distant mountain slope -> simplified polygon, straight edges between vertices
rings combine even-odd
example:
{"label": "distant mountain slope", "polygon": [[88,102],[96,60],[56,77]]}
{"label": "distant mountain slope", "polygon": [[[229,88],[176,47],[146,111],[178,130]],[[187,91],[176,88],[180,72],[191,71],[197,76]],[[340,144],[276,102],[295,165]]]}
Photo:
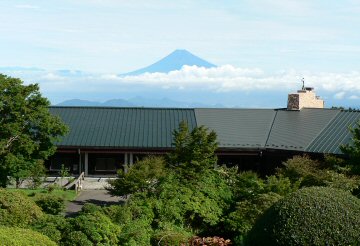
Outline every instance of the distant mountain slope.
{"label": "distant mountain slope", "polygon": [[70,99],[72,100],[67,100],[62,102],[56,105],[59,106],[102,106],[100,102],[86,100],[76,99]]}
{"label": "distant mountain slope", "polygon": [[113,99],[103,102],[92,101],[86,100],[76,99],[72,99],[70,100],[66,100],[56,105],[59,106],[95,106],[99,107],[103,106],[108,107],[136,107],[137,105],[129,101],[122,99]]}
{"label": "distant mountain slope", "polygon": [[173,52],[167,56],[155,63],[151,65],[144,68],[127,73],[120,76],[137,75],[142,74],[147,72],[150,73],[158,72],[165,73],[176,70],[181,70],[182,66],[187,65],[191,66],[195,65],[199,67],[203,67],[207,68],[216,67],[216,65],[210,63],[194,55],[186,50],[182,50],[178,49]]}
{"label": "distant mountain slope", "polygon": [[184,108],[203,107],[207,108],[216,107],[226,107],[220,104],[212,105],[194,102],[187,102],[177,101],[167,98],[163,98],[155,99],[139,97],[135,97],[127,100],[123,99],[113,99],[103,102],[91,101],[87,100],[75,99],[65,101],[58,104],[55,106],[85,106],[108,107],[163,107]]}

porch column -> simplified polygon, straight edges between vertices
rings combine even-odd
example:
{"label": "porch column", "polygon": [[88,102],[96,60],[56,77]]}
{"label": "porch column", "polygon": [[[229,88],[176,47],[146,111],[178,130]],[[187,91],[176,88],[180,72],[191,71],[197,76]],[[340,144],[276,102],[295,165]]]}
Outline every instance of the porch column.
{"label": "porch column", "polygon": [[88,152],[85,152],[85,158],[84,162],[85,170],[85,176],[88,176]]}
{"label": "porch column", "polygon": [[78,150],[79,158],[78,169],[79,173],[78,174],[80,175],[82,171],[82,167],[81,152],[79,148]]}
{"label": "porch column", "polygon": [[124,166],[124,172],[127,173],[128,169],[127,171],[128,167],[127,169],[129,159],[128,161],[128,153],[124,153],[124,163],[123,168]]}

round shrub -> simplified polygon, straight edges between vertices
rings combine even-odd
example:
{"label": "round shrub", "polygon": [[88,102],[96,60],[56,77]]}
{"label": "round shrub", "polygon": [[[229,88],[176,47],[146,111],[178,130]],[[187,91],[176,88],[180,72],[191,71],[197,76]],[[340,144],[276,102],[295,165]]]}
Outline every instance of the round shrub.
{"label": "round shrub", "polygon": [[360,200],[349,193],[342,190],[325,187],[312,187],[299,190],[293,193],[276,203],[265,212],[256,223],[248,235],[247,242],[248,245],[357,245],[360,241]]}
{"label": "round shrub", "polygon": [[38,245],[47,246],[56,246],[56,243],[52,241],[47,237],[46,236],[34,231],[27,229],[18,228],[4,227],[0,227],[0,241],[2,246],[40,246]]}
{"label": "round shrub", "polygon": [[34,201],[29,198],[25,195],[19,192],[14,192],[8,191],[4,189],[0,189],[0,225],[22,227],[24,227],[31,223],[42,216],[43,214],[40,208],[36,205]]}
{"label": "round shrub", "polygon": [[36,222],[31,225],[31,228],[35,231],[37,231],[46,236],[47,236],[53,241],[59,244],[63,237],[67,236],[67,233],[64,233],[70,225],[65,217],[58,215],[52,215],[48,214],[35,221]]}
{"label": "round shrub", "polygon": [[[119,239],[118,237],[121,231],[120,227],[112,222],[107,216],[100,212],[95,212],[93,213],[82,213],[76,217],[68,220],[70,227],[66,229],[70,232],[75,231],[83,232],[80,234],[72,235],[73,238],[78,238],[84,241],[84,234],[88,240],[95,245],[117,245]],[[70,246],[73,239],[70,240],[67,236],[65,240]]]}
{"label": "round shrub", "polygon": [[64,241],[61,245],[64,246],[90,246],[94,245],[87,237],[83,232],[79,231],[71,231],[66,237]]}
{"label": "round shrub", "polygon": [[65,207],[65,202],[63,198],[49,194],[45,194],[39,193],[34,197],[35,202],[43,211],[44,212],[48,214],[57,215],[64,211]]}

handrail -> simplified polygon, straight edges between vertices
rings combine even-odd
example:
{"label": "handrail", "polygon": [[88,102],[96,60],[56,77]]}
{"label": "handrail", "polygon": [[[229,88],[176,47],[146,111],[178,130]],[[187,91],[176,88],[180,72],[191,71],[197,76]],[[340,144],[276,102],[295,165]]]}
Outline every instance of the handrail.
{"label": "handrail", "polygon": [[86,173],[82,172],[77,179],[68,185],[67,184],[66,189],[71,189],[74,185],[75,187],[75,192],[77,193],[82,190],[83,186],[83,182],[82,182],[84,179],[85,174]]}

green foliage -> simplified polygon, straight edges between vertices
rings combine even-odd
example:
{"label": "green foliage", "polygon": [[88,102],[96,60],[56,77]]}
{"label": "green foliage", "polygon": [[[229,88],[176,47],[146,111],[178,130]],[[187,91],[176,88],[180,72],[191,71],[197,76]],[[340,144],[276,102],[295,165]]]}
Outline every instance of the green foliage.
{"label": "green foliage", "polygon": [[36,205],[34,201],[23,194],[19,192],[10,192],[4,189],[0,189],[0,225],[22,227],[26,227],[26,226],[42,216],[43,214],[40,208]]}
{"label": "green foliage", "polygon": [[239,173],[234,177],[232,178],[234,186],[233,188],[236,195],[236,205],[224,219],[224,226],[228,236],[230,236],[237,245],[243,245],[243,239],[253,226],[258,218],[273,204],[284,196],[298,189],[297,185],[293,185],[288,178],[283,177],[269,176],[265,180],[258,177],[256,173],[249,171],[245,172]]}
{"label": "green foliage", "polygon": [[122,229],[119,235],[119,241],[120,245],[132,246],[141,245],[150,245],[151,238],[153,233],[152,224],[154,220],[153,199],[147,197],[142,193],[137,193],[132,196],[127,202],[124,206],[113,206],[104,208],[104,212],[115,224],[121,225]]}
{"label": "green foliage", "polygon": [[156,213],[160,222],[169,221],[179,226],[189,225],[197,233],[204,233],[221,221],[223,214],[230,206],[232,199],[232,193],[230,188],[227,184],[221,173],[216,170],[209,170],[203,172],[199,178],[191,183],[185,183],[174,174],[168,176],[160,186],[155,200],[156,206]]}
{"label": "green foliage", "polygon": [[1,245],[6,246],[40,246],[38,245],[45,246],[56,246],[56,243],[52,241],[47,237],[46,236],[34,231],[27,229],[18,228],[6,227],[0,227],[0,239]]}
{"label": "green foliage", "polygon": [[[93,246],[94,244],[87,238],[86,234],[80,231],[72,231],[66,236],[66,240],[59,245],[66,246]],[[98,244],[101,245],[103,244]]]}
{"label": "green foliage", "polygon": [[[337,188],[349,191],[356,189],[359,185],[359,181],[357,177],[347,175],[345,167],[341,168],[338,165],[342,162],[333,158],[327,157],[324,163],[318,162],[320,161],[310,159],[308,156],[296,156],[286,161],[283,168],[279,169],[277,173],[282,176],[287,177],[293,182],[299,182],[300,187],[321,186],[325,186]],[[336,169],[329,169],[334,168]]]}
{"label": "green foliage", "polygon": [[34,167],[39,164],[39,161],[47,158],[55,152],[55,147],[54,143],[58,138],[66,133],[67,129],[60,119],[50,114],[49,110],[50,102],[40,94],[38,84],[24,85],[20,79],[13,78],[0,74],[0,186],[5,187],[9,181],[9,177],[16,179],[16,184],[19,185],[22,179],[30,176]]}
{"label": "green foliage", "polygon": [[44,216],[38,219],[32,223],[31,228],[36,231],[37,231],[48,237],[53,241],[59,244],[62,240],[64,231],[70,226],[68,222],[63,216],[51,215],[44,215]]}
{"label": "green foliage", "polygon": [[224,223],[228,232],[233,238],[234,242],[241,246],[244,238],[251,229],[257,220],[269,207],[282,198],[279,194],[270,192],[257,195],[256,197],[250,200],[244,200],[237,203],[236,210],[230,213],[226,218]]}
{"label": "green foliage", "polygon": [[61,164],[61,168],[59,172],[61,178],[60,179],[60,185],[61,187],[65,185],[64,182],[63,183],[65,177],[69,177],[70,173],[69,172],[69,168],[65,167],[65,165],[63,164]]}
{"label": "green foliage", "polygon": [[175,150],[168,155],[168,159],[170,166],[175,167],[179,170],[183,177],[187,180],[196,179],[197,175],[203,171],[209,169],[213,169],[217,162],[217,158],[215,155],[215,151],[219,145],[216,140],[217,136],[214,131],[209,131],[205,126],[196,127],[190,132],[188,127],[185,122],[181,122],[179,126],[179,130],[174,130],[174,140]]}
{"label": "green foliage", "polygon": [[353,128],[349,128],[350,133],[351,131],[352,137],[352,142],[353,143],[340,146],[341,151],[346,155],[348,156],[350,160],[350,164],[351,164],[353,168],[353,172],[357,174],[360,174],[360,122],[357,122],[356,126]]}
{"label": "green foliage", "polygon": [[163,158],[159,157],[148,157],[128,167],[126,172],[122,170],[118,170],[118,179],[110,180],[109,183],[112,187],[108,190],[114,195],[121,196],[131,194],[140,191],[148,191],[153,190],[156,185],[158,184],[159,180],[163,178],[166,174],[165,167],[165,162]]}
{"label": "green foliage", "polygon": [[[93,213],[82,213],[76,217],[68,220],[69,225],[70,225],[64,233],[63,244],[68,245],[74,245],[72,240],[76,237],[83,242],[87,242],[82,234],[85,234],[88,241],[89,241],[94,245],[116,245],[118,242],[118,236],[121,230],[119,226],[113,223],[107,216],[100,212],[95,212]],[[70,232],[75,232],[77,231],[82,233],[73,234]],[[85,245],[80,243],[77,245]]]}
{"label": "green foliage", "polygon": [[35,202],[45,213],[55,215],[59,214],[64,211],[65,207],[65,203],[64,199],[58,196],[50,194],[38,193],[37,193],[34,198]]}
{"label": "green foliage", "polygon": [[101,212],[103,211],[102,207],[96,205],[91,203],[85,203],[83,207],[81,208],[81,212],[86,214],[89,213]]}
{"label": "green foliage", "polygon": [[360,232],[360,200],[353,196],[349,193],[342,190],[325,187],[311,187],[302,189],[289,195],[276,203],[269,209],[265,213],[257,222],[249,234],[247,241],[248,245],[327,245],[358,245]]}
{"label": "green foliage", "polygon": [[38,160],[36,164],[30,168],[29,175],[32,181],[31,187],[29,187],[35,189],[37,188],[43,183],[44,179],[46,176],[46,168],[45,168],[43,160]]}
{"label": "green foliage", "polygon": [[170,223],[163,223],[162,228],[157,230],[154,232],[152,241],[152,245],[161,245],[165,246],[176,245],[186,244],[192,236],[194,234],[188,229],[184,229],[186,228],[176,226]]}

